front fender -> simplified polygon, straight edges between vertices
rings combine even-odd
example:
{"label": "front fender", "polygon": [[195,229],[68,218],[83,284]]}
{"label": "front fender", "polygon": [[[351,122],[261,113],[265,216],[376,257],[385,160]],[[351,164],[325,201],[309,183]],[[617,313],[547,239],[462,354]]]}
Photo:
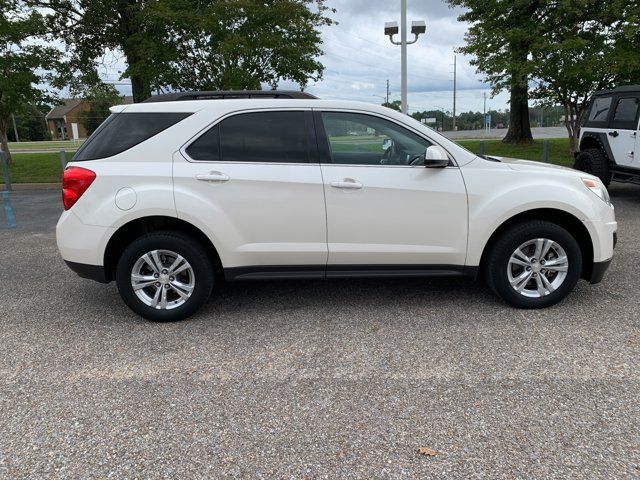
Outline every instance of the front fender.
{"label": "front fender", "polygon": [[514,171],[508,168],[465,169],[463,173],[468,192],[469,210],[469,231],[468,250],[466,264],[470,266],[478,266],[487,243],[494,232],[502,225],[510,219],[524,212],[541,209],[555,209],[571,215],[583,223],[590,235],[595,251],[599,251],[599,238],[591,220],[603,217],[601,208],[607,206],[584,187],[579,176],[563,171],[530,174]]}

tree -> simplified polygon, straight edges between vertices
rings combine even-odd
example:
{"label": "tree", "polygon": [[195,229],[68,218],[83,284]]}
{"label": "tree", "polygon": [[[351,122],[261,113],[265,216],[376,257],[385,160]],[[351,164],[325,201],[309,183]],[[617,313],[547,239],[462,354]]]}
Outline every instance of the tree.
{"label": "tree", "polygon": [[78,70],[84,82],[97,80],[96,70],[102,57],[113,50],[122,53],[128,66],[122,76],[131,80],[134,101],[139,102],[151,96],[152,89],[168,88],[177,89],[259,88],[262,82],[275,86],[282,79],[290,79],[304,85],[308,79],[320,78],[322,66],[315,58],[321,53],[318,26],[331,23],[323,0],[160,0],[153,2],[136,0],[31,0],[33,5],[52,9],[56,14],[52,19],[52,26],[65,42],[70,53],[70,71]]}
{"label": "tree", "polygon": [[309,79],[317,80],[321,77],[323,66],[317,59],[322,53],[319,26],[333,23],[325,14],[327,10],[322,1],[308,0],[237,0],[222,2],[215,0],[165,0],[149,6],[149,15],[162,27],[163,67],[156,80],[160,87],[181,90],[205,90],[260,89],[263,82],[275,89],[279,81],[284,79],[294,81],[304,87]]}
{"label": "tree", "polygon": [[48,78],[48,71],[54,66],[57,55],[57,51],[53,48],[36,43],[34,39],[41,38],[45,33],[45,18],[40,12],[29,9],[22,0],[0,0],[0,10],[4,13],[0,18],[0,145],[2,149],[11,159],[8,143],[7,131],[11,114],[18,114],[28,109],[29,105],[42,99],[45,95],[39,86]]}
{"label": "tree", "polygon": [[471,24],[465,37],[466,45],[459,50],[463,53],[473,55],[472,65],[485,75],[495,94],[507,88],[510,93],[510,115],[509,128],[503,141],[507,143],[531,143],[533,140],[530,127],[528,105],[528,83],[533,69],[528,57],[538,34],[539,8],[546,0],[447,0],[451,6],[460,6],[468,9],[458,18]]}
{"label": "tree", "polygon": [[[49,139],[50,134],[48,130],[45,115],[52,108],[44,104],[27,104],[23,106],[19,115],[15,115],[17,129],[20,141],[41,141]],[[8,135],[10,141],[16,141],[12,128],[9,128]]]}
{"label": "tree", "polygon": [[394,100],[396,101],[388,102],[390,103],[385,102],[381,105],[386,107],[397,111],[401,111],[401,101],[399,100]]}
{"label": "tree", "polygon": [[579,150],[578,142],[580,126],[589,105],[589,100],[593,92],[614,87],[626,83],[640,83],[640,37],[638,33],[640,26],[640,3],[636,0],[609,0],[605,2],[590,0],[566,0],[547,3],[542,11],[538,28],[541,34],[532,46],[533,75],[537,83],[531,97],[538,99],[542,105],[560,104],[564,109],[565,125],[569,135],[571,153]]}
{"label": "tree", "polygon": [[103,84],[99,84],[94,86],[89,87],[85,93],[84,98],[89,104],[88,110],[79,115],[79,119],[85,128],[88,136],[94,132],[110,113],[109,108],[114,105],[120,104],[123,97],[113,85]]}

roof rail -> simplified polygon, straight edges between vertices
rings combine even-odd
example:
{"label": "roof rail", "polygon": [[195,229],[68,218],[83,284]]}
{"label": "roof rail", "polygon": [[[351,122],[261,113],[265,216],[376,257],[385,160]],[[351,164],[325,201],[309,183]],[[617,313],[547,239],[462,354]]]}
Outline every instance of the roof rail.
{"label": "roof rail", "polygon": [[174,101],[203,100],[232,99],[262,98],[293,99],[318,99],[315,96],[305,92],[297,91],[275,90],[231,90],[227,91],[202,91],[184,92],[163,94],[152,96],[141,103],[148,103]]}

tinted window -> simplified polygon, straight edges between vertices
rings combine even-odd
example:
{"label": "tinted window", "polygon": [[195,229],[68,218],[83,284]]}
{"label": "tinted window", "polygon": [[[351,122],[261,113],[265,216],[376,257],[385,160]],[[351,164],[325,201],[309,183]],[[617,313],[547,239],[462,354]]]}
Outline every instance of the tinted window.
{"label": "tinted window", "polygon": [[219,126],[215,125],[196,140],[186,149],[186,153],[194,160],[206,160],[213,161],[220,160]]}
{"label": "tinted window", "polygon": [[219,123],[220,149],[221,160],[227,162],[273,162],[304,163],[308,162],[308,151],[304,112],[300,111],[285,112],[264,112],[240,114],[228,118]]}
{"label": "tinted window", "polygon": [[191,113],[121,113],[113,114],[94,132],[73,157],[73,161],[83,161],[109,157],[122,152],[150,138],[186,118]]}
{"label": "tinted window", "polygon": [[635,130],[637,128],[638,120],[639,99],[634,97],[635,98],[622,98],[618,101],[614,115],[613,121],[611,127],[615,128]]}
{"label": "tinted window", "polygon": [[420,160],[431,143],[412,132],[390,121],[378,117],[361,114],[322,112],[322,117],[324,128],[329,141],[332,162],[339,164],[368,165],[409,165]]}
{"label": "tinted window", "polygon": [[608,117],[609,109],[611,105],[612,99],[611,97],[596,97],[593,101],[591,108],[589,113],[588,122],[606,122]]}

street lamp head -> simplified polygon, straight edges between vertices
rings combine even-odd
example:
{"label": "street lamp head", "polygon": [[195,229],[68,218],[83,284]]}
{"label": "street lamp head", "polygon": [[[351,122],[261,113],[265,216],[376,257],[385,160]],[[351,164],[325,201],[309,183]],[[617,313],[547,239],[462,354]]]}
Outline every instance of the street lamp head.
{"label": "street lamp head", "polygon": [[387,35],[391,37],[399,33],[399,29],[398,24],[397,22],[386,22],[384,31],[385,35]]}
{"label": "street lamp head", "polygon": [[411,29],[411,33],[415,35],[416,37],[421,34],[425,34],[426,32],[426,23],[423,21],[412,21]]}

